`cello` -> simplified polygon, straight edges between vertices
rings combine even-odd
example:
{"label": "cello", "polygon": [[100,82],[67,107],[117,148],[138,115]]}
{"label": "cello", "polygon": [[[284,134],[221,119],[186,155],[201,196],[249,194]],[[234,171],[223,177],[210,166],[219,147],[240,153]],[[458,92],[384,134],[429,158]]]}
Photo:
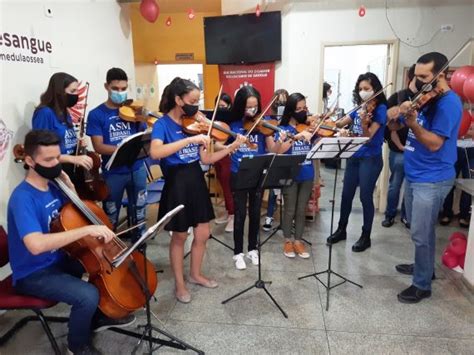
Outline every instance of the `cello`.
{"label": "cello", "polygon": [[[99,290],[99,309],[108,317],[118,319],[126,316],[143,307],[147,301],[142,282],[144,282],[151,295],[156,291],[158,280],[152,264],[143,254],[137,251],[132,252],[120,266],[114,268],[112,263],[114,259],[126,252],[127,247],[117,236],[110,242],[105,244],[100,240],[89,235],[62,248],[67,254],[79,261],[89,275],[89,282]],[[72,201],[67,203],[62,207],[58,217],[51,222],[51,232],[53,233],[76,229],[88,225],[105,225],[112,229],[113,228],[105,212],[93,201],[82,200],[60,179],[56,177],[55,181],[60,190]],[[16,145],[13,149],[15,157],[15,162],[24,162],[24,151],[22,145]]]}

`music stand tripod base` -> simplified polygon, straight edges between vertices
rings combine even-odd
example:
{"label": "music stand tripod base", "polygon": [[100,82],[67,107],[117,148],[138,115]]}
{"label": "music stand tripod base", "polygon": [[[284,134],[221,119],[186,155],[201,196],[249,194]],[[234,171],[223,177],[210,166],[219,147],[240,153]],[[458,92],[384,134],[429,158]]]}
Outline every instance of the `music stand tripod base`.
{"label": "music stand tripod base", "polygon": [[[346,159],[352,156],[369,138],[364,137],[340,137],[336,138],[323,138],[315,145],[307,155],[307,159],[323,159],[327,158],[332,159]],[[331,270],[332,260],[332,251],[333,243],[329,243],[329,253],[328,266],[326,270],[306,275],[298,278],[300,280],[310,277],[314,277],[326,288],[326,311],[329,311],[329,304],[330,290],[347,282],[361,288],[363,286]],[[336,167],[334,179],[332,199],[330,235],[333,233],[336,186],[339,168],[337,163]],[[343,280],[338,283],[331,286],[331,275],[333,274]],[[323,274],[327,274],[327,283],[324,283],[319,277]]]}

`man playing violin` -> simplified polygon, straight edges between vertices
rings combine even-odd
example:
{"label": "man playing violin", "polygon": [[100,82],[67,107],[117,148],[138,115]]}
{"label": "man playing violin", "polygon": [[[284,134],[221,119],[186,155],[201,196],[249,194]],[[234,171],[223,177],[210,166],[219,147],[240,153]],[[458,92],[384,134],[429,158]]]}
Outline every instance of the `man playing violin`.
{"label": "man playing violin", "polygon": [[[401,303],[416,303],[431,296],[431,283],[434,276],[435,242],[435,227],[440,209],[446,196],[452,187],[455,180],[456,142],[462,114],[462,104],[460,99],[449,87],[446,78],[446,70],[440,72],[449,60],[442,54],[437,52],[431,52],[419,57],[415,67],[416,88],[425,95],[436,96],[425,105],[420,105],[416,98],[422,95],[417,95],[413,101],[406,101],[399,106],[392,108],[388,115],[390,129],[397,130],[405,126],[409,128],[408,137],[404,151],[406,184],[405,193],[405,205],[407,214],[411,223],[410,231],[412,240],[415,246],[415,257],[414,264],[407,264],[397,265],[397,270],[406,274],[413,274],[412,285],[397,295]],[[424,102],[426,98],[421,98],[419,102]],[[436,91],[439,95],[431,95]]]}
{"label": "man playing violin", "polygon": [[[137,160],[131,168],[125,166],[114,168],[110,170],[105,170],[105,166],[119,144],[127,137],[146,129],[146,122],[128,122],[119,117],[119,107],[127,100],[128,78],[126,73],[121,68],[111,68],[107,73],[104,86],[108,93],[108,99],[89,113],[86,133],[90,136],[95,151],[102,155],[102,166],[104,178],[109,189],[110,193],[103,205],[105,211],[114,227],[117,227],[118,218],[125,189],[129,198],[133,196],[136,208],[137,222],[139,223],[145,220],[146,206],[146,171],[142,160]],[[133,181],[131,175],[133,171]],[[145,225],[141,230],[144,231]]]}
{"label": "man playing violin", "polygon": [[59,249],[86,236],[101,238],[106,244],[114,237],[114,233],[104,225],[91,225],[72,230],[56,233],[50,233],[50,222],[57,217],[65,199],[56,185],[51,180],[58,178],[74,191],[74,187],[66,174],[61,170],[60,155],[60,139],[54,132],[43,130],[34,130],[26,135],[24,144],[25,154],[25,166],[28,170],[25,179],[14,189],[8,204],[8,234],[10,262],[13,274],[13,284],[17,292],[59,302],[64,302],[72,306],[69,321],[69,333],[67,338],[69,354],[99,354],[91,342],[91,332],[105,329],[109,327],[125,326],[133,323],[135,317],[131,316],[124,319],[116,320],[108,318],[98,310],[99,293],[95,286],[80,279],[85,270],[78,261],[69,258]]}

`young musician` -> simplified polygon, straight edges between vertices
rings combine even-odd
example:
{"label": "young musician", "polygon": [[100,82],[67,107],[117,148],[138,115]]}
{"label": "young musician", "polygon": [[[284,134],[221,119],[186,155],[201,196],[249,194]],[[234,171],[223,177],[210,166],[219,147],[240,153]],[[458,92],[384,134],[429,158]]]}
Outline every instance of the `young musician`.
{"label": "young musician", "polygon": [[184,271],[183,260],[188,227],[193,227],[194,237],[191,249],[191,262],[189,282],[209,288],[214,288],[218,286],[217,282],[206,277],[201,272],[202,262],[210,232],[209,221],[215,217],[209,196],[209,193],[199,161],[205,164],[211,164],[234,151],[240,143],[244,141],[243,137],[238,137],[236,141],[217,152],[211,154],[209,144],[211,139],[206,135],[187,136],[182,129],[182,116],[192,117],[197,114],[200,95],[200,89],[189,80],[176,78],[164,89],[159,108],[165,115],[156,122],[153,127],[151,148],[150,153],[152,159],[160,159],[161,168],[164,174],[165,182],[160,203],[158,219],[162,217],[170,210],[181,204],[185,206],[164,228],[172,233],[170,248],[170,259],[176,285],[176,298],[183,303],[191,302],[191,296],[186,287],[183,275]]}
{"label": "young musician", "polygon": [[[282,189],[284,201],[283,209],[282,226],[283,232],[285,239],[283,251],[285,256],[289,258],[293,258],[297,255],[305,259],[310,257],[302,241],[305,223],[305,213],[306,207],[312,192],[314,176],[314,170],[312,161],[305,160],[297,177],[292,185]],[[299,93],[293,93],[288,98],[280,124],[285,131],[295,136],[295,141],[287,140],[283,143],[275,143],[276,149],[271,149],[279,153],[283,153],[291,155],[307,155],[311,148],[311,133],[307,131],[300,133],[296,130],[297,124],[305,124],[307,119],[308,114],[305,97]],[[295,221],[294,242],[292,240],[292,226],[293,220]]]}
{"label": "young musician", "polygon": [[61,141],[54,132],[43,130],[34,130],[26,135],[24,144],[25,154],[25,163],[28,169],[25,179],[13,191],[8,204],[8,232],[10,263],[13,274],[13,284],[16,292],[59,302],[64,302],[72,306],[69,318],[69,332],[67,338],[69,352],[75,354],[100,354],[91,344],[91,329],[96,331],[115,326],[127,326],[135,320],[133,316],[118,320],[108,319],[98,309],[99,293],[94,285],[81,280],[84,270],[80,263],[67,257],[60,249],[69,244],[86,236],[90,236],[103,239],[104,243],[108,243],[114,236],[113,232],[103,225],[91,225],[68,231],[56,233],[50,233],[50,222],[57,217],[65,200],[59,189],[51,180],[58,178],[64,181],[69,188],[75,189],[68,177],[61,169]]}
{"label": "young musician", "polygon": [[[277,98],[271,107],[271,114],[277,117],[278,120],[280,120],[285,108],[288,98],[289,94],[287,90],[283,89],[279,89],[274,92],[274,94]],[[276,206],[277,196],[274,189],[270,189],[269,192],[266,217],[263,224],[262,229],[265,231],[271,231],[274,218],[274,214]],[[276,189],[277,193],[280,191]]]}
{"label": "young musician", "polygon": [[[216,176],[222,188],[224,197],[226,211],[223,216],[215,219],[215,224],[226,224],[224,231],[229,233],[233,233],[234,215],[234,207],[232,193],[230,186],[230,169],[231,161],[229,156],[226,156],[214,164],[216,172]],[[217,103],[219,111],[230,111],[232,106],[232,101],[230,96],[226,93],[222,93],[219,102]]]}
{"label": "young musician", "polygon": [[[236,190],[237,182],[237,174],[242,158],[247,157],[251,157],[264,154],[266,152],[266,137],[255,128],[249,135],[249,141],[255,145],[255,149],[243,143],[239,146],[231,156],[231,187],[233,191],[234,204],[235,208],[234,229],[234,254],[233,259],[238,270],[246,269],[246,264],[244,259],[243,246],[244,226],[246,217],[247,203],[248,202],[249,225],[248,236],[248,252],[245,256],[255,265],[259,265],[259,259],[257,249],[257,235],[259,231],[262,194],[261,189],[241,190]],[[238,90],[234,100],[234,105],[232,109],[233,116],[236,120],[230,126],[231,130],[238,134],[245,135],[248,133],[244,127],[245,121],[252,121],[258,117],[261,112],[260,94],[256,89],[251,86],[245,86]],[[273,141],[273,137],[268,137],[267,141]]]}
{"label": "young musician", "polygon": [[[361,252],[372,246],[370,238],[374,215],[373,195],[377,179],[383,167],[382,154],[382,147],[384,136],[384,128],[386,120],[387,104],[386,96],[382,93],[373,99],[376,105],[373,113],[368,113],[362,109],[338,121],[337,126],[341,128],[352,123],[352,132],[357,136],[370,137],[369,141],[365,144],[348,160],[345,172],[341,202],[341,209],[338,229],[327,239],[327,243],[336,243],[347,238],[346,229],[352,208],[352,203],[357,187],[360,187],[360,198],[363,209],[363,222],[361,238],[352,246],[352,252]],[[358,105],[367,100],[375,93],[381,90],[382,86],[378,78],[375,74],[369,72],[359,76],[353,92],[354,103]]]}
{"label": "young musician", "polygon": [[[391,173],[389,181],[389,185],[387,199],[387,205],[385,213],[385,218],[382,222],[382,227],[391,227],[394,223],[397,212],[397,208],[399,203],[400,192],[404,179],[404,147],[407,139],[408,131],[408,127],[395,131],[390,130],[387,125],[384,135],[389,147],[389,164]],[[408,71],[407,76],[409,85],[406,89],[398,91],[389,97],[387,105],[388,109],[395,106],[399,106],[401,103],[411,99],[416,94],[416,90],[414,76],[415,64],[413,64]],[[405,206],[404,200],[402,200],[401,212],[400,215],[402,223],[409,228],[409,223],[406,217]]]}
{"label": "young musician", "polygon": [[[131,168],[126,166],[118,167],[108,170],[104,168],[119,144],[127,137],[146,129],[146,123],[128,122],[119,117],[119,107],[127,99],[128,79],[127,75],[121,68],[111,68],[107,73],[104,87],[108,94],[107,100],[89,112],[86,132],[91,138],[94,150],[102,156],[102,166],[104,179],[110,192],[103,204],[104,209],[114,227],[117,227],[118,218],[125,190],[130,201],[132,196],[136,207],[137,221],[139,223],[145,220],[146,208],[146,171],[142,160],[137,160]],[[143,232],[145,226],[141,228]],[[134,174],[132,179],[131,172]]]}
{"label": "young musician", "polygon": [[446,79],[447,69],[440,74],[440,70],[448,63],[447,59],[443,54],[436,52],[430,52],[420,57],[417,61],[415,68],[416,90],[425,90],[424,85],[430,83],[433,88],[438,90],[442,93],[417,111],[411,101],[406,101],[398,107],[391,108],[389,125],[391,129],[399,129],[405,126],[409,128],[408,137],[404,152],[406,181],[405,194],[405,203],[408,216],[411,224],[410,229],[411,237],[415,247],[415,257],[414,264],[405,264],[397,265],[397,271],[407,274],[413,274],[412,285],[398,294],[398,300],[403,303],[417,303],[423,299],[431,296],[431,284],[434,273],[435,257],[435,228],[439,212],[444,200],[454,183],[457,137],[462,115],[462,104],[460,99],[449,87]]}
{"label": "young musician", "polygon": [[[73,164],[81,166],[87,169],[91,169],[93,164],[92,159],[85,155],[74,155],[78,143],[84,144],[78,141],[73,125],[71,117],[67,109],[74,106],[78,101],[78,80],[69,74],[63,72],[59,72],[52,75],[49,81],[47,89],[40,97],[40,103],[35,110],[32,119],[32,128],[35,130],[49,130],[57,134],[60,138],[60,149],[61,151],[60,162]],[[72,169],[68,169],[68,173],[72,173]]]}

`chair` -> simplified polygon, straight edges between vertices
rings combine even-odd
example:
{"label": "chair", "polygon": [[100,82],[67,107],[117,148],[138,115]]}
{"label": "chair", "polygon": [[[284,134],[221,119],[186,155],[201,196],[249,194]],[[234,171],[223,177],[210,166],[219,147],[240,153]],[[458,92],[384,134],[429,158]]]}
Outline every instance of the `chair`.
{"label": "chair", "polygon": [[[61,352],[48,324],[48,322],[58,322],[63,323],[68,321],[68,317],[48,317],[43,314],[42,310],[55,306],[57,302],[34,297],[17,294],[13,288],[11,275],[0,282],[0,310],[32,310],[36,315],[27,316],[18,321],[13,327],[0,337],[0,346],[4,345],[13,335],[30,321],[40,321],[43,328],[53,348],[55,354],[60,355]],[[6,231],[0,225],[0,267],[4,266],[9,262],[8,249],[8,243]]]}

